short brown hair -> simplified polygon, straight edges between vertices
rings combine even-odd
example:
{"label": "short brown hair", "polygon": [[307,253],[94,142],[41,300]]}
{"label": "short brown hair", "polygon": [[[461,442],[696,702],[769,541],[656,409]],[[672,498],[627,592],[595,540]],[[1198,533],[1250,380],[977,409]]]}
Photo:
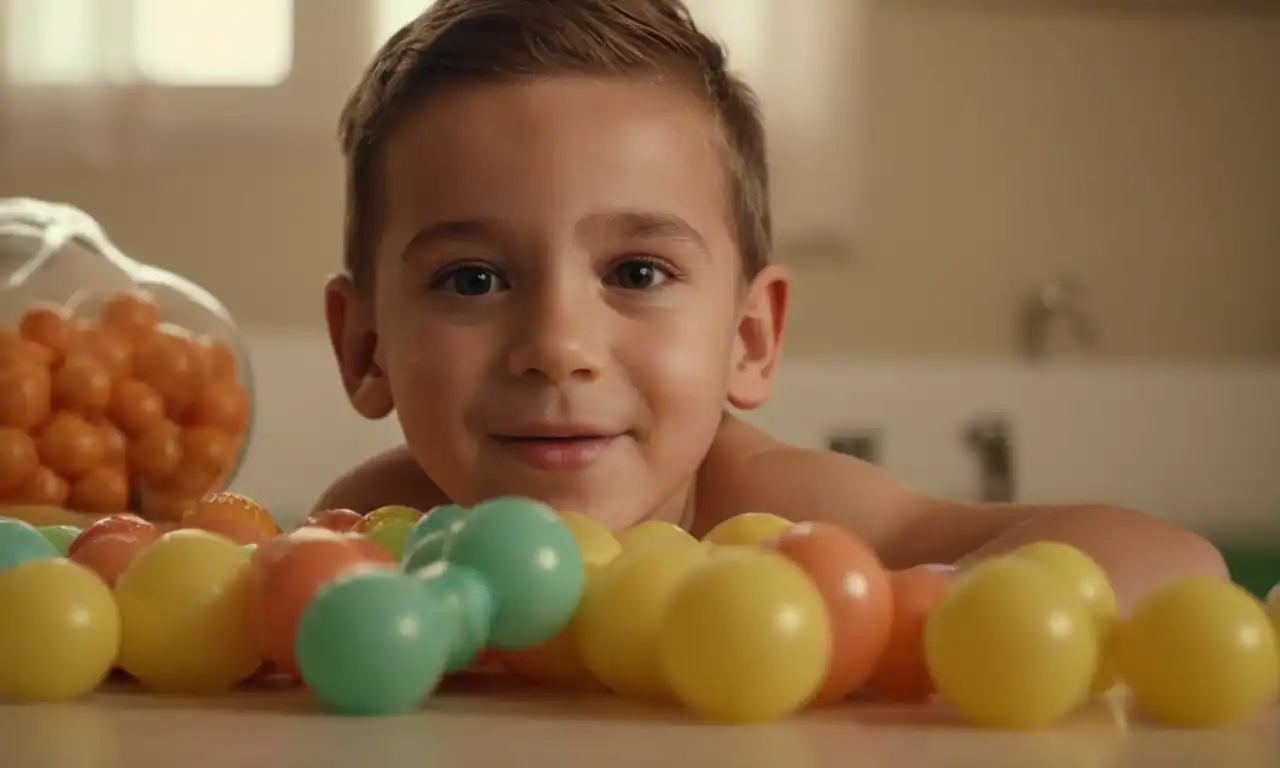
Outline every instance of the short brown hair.
{"label": "short brown hair", "polygon": [[690,81],[709,107],[723,134],[736,233],[745,275],[751,279],[768,263],[772,246],[764,127],[756,96],[746,84],[727,71],[725,49],[697,28],[682,0],[439,0],[385,43],[347,101],[340,118],[340,139],[346,163],[347,181],[344,266],[358,286],[369,286],[381,209],[381,152],[386,140],[404,114],[434,92],[457,85],[556,74],[617,75],[673,74]]}

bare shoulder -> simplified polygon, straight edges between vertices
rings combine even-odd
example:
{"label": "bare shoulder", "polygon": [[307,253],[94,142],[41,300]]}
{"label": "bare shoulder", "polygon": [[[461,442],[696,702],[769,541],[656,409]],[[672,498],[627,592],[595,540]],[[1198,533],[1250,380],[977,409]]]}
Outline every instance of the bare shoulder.
{"label": "bare shoulder", "polygon": [[316,502],[315,509],[347,508],[363,514],[386,505],[401,504],[421,509],[427,509],[450,501],[422,470],[403,445],[383,452],[363,461],[331,483]]}
{"label": "bare shoulder", "polygon": [[779,446],[778,442],[761,430],[741,420],[726,412],[698,475],[696,489],[696,512],[692,533],[702,535],[723,520],[745,511],[742,479],[748,475],[756,459]]}

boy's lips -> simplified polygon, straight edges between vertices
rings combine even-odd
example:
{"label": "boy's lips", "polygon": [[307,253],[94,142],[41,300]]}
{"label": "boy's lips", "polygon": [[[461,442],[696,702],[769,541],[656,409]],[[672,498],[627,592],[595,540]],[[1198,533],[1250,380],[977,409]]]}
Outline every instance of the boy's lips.
{"label": "boy's lips", "polygon": [[491,436],[495,443],[503,450],[518,460],[538,470],[557,472],[570,472],[585,469],[603,455],[622,435],[583,431],[571,432],[562,430],[563,434],[500,434]]}

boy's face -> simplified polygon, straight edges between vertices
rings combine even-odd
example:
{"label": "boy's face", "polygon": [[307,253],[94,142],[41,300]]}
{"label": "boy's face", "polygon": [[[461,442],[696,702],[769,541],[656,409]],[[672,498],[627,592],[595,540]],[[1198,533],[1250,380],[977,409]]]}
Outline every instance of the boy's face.
{"label": "boy's face", "polygon": [[[765,399],[773,365],[786,286],[772,270],[748,287],[743,281],[725,178],[722,145],[706,109],[683,88],[646,81],[564,77],[459,89],[436,97],[401,124],[386,148],[384,225],[378,249],[372,307],[361,303],[375,350],[359,385],[381,393],[398,415],[411,453],[445,494],[462,505],[509,493],[538,498],[558,509],[584,512],[617,529],[648,517],[679,519],[728,401],[750,408]],[[353,363],[342,360],[350,384]]]}

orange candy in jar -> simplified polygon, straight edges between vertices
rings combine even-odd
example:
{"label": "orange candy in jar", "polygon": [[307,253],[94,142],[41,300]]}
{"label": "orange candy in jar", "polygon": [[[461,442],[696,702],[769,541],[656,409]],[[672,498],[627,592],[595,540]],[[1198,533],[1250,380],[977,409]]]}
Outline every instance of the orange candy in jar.
{"label": "orange candy in jar", "polygon": [[236,329],[224,309],[203,290],[178,276],[130,260],[109,241],[98,224],[77,208],[24,199],[0,199],[0,506],[25,504],[57,506],[96,516],[131,511],[155,521],[176,522],[201,496],[224,489],[236,470],[245,445],[250,418],[248,381]]}

